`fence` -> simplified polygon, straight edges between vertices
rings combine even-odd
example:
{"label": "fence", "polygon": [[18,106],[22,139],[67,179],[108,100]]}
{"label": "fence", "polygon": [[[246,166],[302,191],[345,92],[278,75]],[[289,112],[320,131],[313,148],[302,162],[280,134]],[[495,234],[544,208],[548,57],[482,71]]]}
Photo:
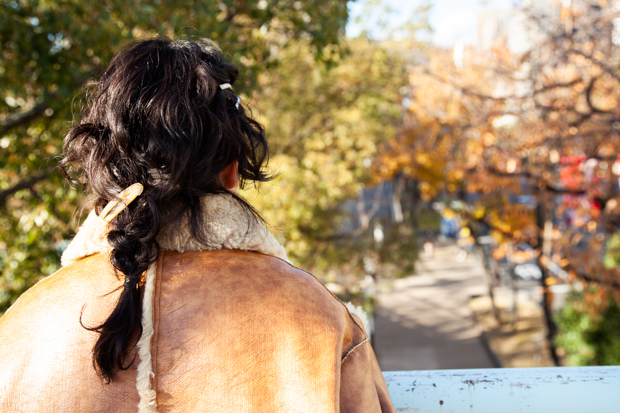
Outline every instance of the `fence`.
{"label": "fence", "polygon": [[599,367],[506,368],[502,369],[399,371],[384,373],[392,400],[397,412],[436,413],[588,413],[620,412],[620,366]]}

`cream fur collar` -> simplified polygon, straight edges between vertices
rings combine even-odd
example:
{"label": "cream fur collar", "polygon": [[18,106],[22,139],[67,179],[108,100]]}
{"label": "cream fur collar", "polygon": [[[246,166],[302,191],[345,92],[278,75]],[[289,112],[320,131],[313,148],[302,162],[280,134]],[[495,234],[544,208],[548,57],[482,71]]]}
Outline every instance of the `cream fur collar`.
{"label": "cream fur collar", "polygon": [[[175,223],[163,228],[157,238],[160,248],[177,252],[228,249],[254,251],[280,258],[288,261],[285,250],[269,231],[259,222],[249,217],[238,202],[230,195],[224,194],[206,196],[202,198],[205,214],[205,220],[207,228],[207,247],[192,236],[187,220]],[[96,215],[93,209],[61,257],[61,263],[63,267],[91,255],[112,250],[105,236],[106,223]]]}

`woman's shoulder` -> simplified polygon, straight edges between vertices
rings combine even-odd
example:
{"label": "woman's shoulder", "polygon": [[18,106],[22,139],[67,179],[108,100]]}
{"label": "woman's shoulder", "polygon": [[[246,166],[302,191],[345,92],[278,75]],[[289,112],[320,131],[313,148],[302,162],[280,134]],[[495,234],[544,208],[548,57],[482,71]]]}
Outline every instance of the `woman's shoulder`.
{"label": "woman's shoulder", "polygon": [[236,310],[263,312],[267,309],[281,313],[295,313],[300,321],[305,319],[322,320],[346,329],[351,323],[356,326],[360,323],[351,316],[348,308],[335,296],[312,274],[291,264],[283,259],[255,252],[224,249],[217,250],[178,253],[167,251],[163,253],[163,258],[158,271],[159,285],[164,296],[170,298],[182,296],[189,300],[204,300],[206,306],[215,302],[221,303],[215,308],[219,308],[232,301],[245,304]]}
{"label": "woman's shoulder", "polygon": [[[115,290],[122,284],[122,280],[115,275],[107,254],[95,254],[95,255],[82,259],[60,269],[53,274],[44,278],[21,295],[0,319],[0,329],[9,324],[9,320],[20,320],[21,325],[23,320],[32,319],[40,321],[50,319],[61,319],[64,311],[79,315],[85,308],[87,304],[102,304],[109,305],[108,301],[116,299]],[[89,313],[93,310],[88,308],[85,313]]]}
{"label": "woman's shoulder", "polygon": [[[199,341],[201,351],[211,354],[231,345],[229,335],[253,348],[279,348],[283,342],[295,341],[289,345],[317,357],[330,357],[342,360],[357,346],[367,341],[368,337],[359,319],[352,315],[346,305],[337,298],[313,275],[279,258],[254,252],[224,249],[218,250],[177,253],[164,251],[158,265],[155,292],[155,323],[158,327],[156,333],[160,338],[160,348],[176,348],[190,338],[179,334],[179,325],[191,333],[191,340]],[[169,335],[168,331],[176,331],[175,335]],[[205,350],[208,341],[209,351]]]}
{"label": "woman's shoulder", "polygon": [[174,282],[181,275],[186,279],[192,279],[197,288],[201,285],[217,285],[223,288],[227,286],[233,286],[229,293],[244,289],[243,286],[263,288],[254,291],[260,295],[261,291],[267,291],[273,293],[286,291],[290,294],[297,295],[314,295],[336,303],[340,302],[314,275],[293,265],[289,262],[273,256],[251,251],[235,250],[223,248],[209,251],[190,251],[181,253],[169,251],[165,251],[161,253],[163,257],[158,273],[163,282]]}

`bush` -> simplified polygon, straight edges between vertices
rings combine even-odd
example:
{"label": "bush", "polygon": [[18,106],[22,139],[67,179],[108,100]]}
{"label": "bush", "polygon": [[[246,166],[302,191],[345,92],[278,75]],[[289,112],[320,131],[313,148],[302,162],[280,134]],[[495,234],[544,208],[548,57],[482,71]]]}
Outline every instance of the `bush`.
{"label": "bush", "polygon": [[555,341],[556,345],[563,348],[566,352],[566,364],[575,366],[584,365],[620,365],[620,309],[615,301],[611,299],[608,307],[601,313],[592,316],[588,309],[584,300],[584,294],[573,290],[567,297],[565,304],[556,317],[556,322],[559,330],[559,334]]}

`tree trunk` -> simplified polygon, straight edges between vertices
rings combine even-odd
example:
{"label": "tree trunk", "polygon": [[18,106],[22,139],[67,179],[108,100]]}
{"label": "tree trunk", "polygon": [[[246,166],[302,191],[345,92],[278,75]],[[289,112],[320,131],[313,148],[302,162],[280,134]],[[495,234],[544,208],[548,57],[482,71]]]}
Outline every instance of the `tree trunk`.
{"label": "tree trunk", "polygon": [[538,204],[536,209],[538,233],[538,247],[540,251],[538,259],[538,265],[542,274],[540,282],[543,293],[543,303],[544,315],[547,328],[547,334],[548,348],[552,359],[555,365],[559,366],[560,362],[554,342],[554,339],[557,333],[557,327],[553,319],[552,307],[553,297],[549,289],[547,282],[549,275],[547,268],[544,264],[543,252],[544,238],[543,230],[547,219],[546,203],[547,195],[544,188],[538,188]]}

